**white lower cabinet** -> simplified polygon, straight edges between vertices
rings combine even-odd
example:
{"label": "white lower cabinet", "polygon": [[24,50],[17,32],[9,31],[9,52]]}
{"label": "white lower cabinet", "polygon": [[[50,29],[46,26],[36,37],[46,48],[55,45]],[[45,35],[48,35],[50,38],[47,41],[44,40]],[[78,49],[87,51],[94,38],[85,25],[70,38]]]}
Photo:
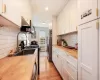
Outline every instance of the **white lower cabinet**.
{"label": "white lower cabinet", "polygon": [[[75,61],[72,57],[71,59],[69,54],[69,57],[68,54],[64,52],[63,51],[56,48],[57,49],[53,49],[53,57],[52,55],[53,62],[58,71],[63,79],[64,80],[77,80],[77,65],[76,67],[77,63],[76,60],[77,62],[76,58]],[[74,64],[74,62],[75,62],[75,63]]]}
{"label": "white lower cabinet", "polygon": [[61,55],[57,55],[57,60],[58,66],[58,70],[61,76],[62,76],[62,58],[59,56]]}
{"label": "white lower cabinet", "polygon": [[77,80],[77,71],[73,65],[68,62],[67,64],[68,66],[67,65],[67,70],[69,74],[69,76],[73,78],[73,80]]}
{"label": "white lower cabinet", "polygon": [[55,54],[53,54],[53,61],[57,70],[59,71],[60,75],[62,75],[62,57],[61,59],[60,55],[55,52]]}
{"label": "white lower cabinet", "polygon": [[62,75],[63,80],[69,80],[69,75],[67,69],[66,70],[63,66],[62,68],[62,73],[63,77]]}
{"label": "white lower cabinet", "polygon": [[76,80],[71,76],[69,76],[69,80]]}

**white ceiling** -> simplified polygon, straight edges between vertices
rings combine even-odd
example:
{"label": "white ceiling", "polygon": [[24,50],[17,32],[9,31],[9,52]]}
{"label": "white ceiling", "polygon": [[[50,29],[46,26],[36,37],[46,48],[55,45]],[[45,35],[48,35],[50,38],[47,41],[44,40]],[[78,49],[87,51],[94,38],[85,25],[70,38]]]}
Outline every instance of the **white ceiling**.
{"label": "white ceiling", "polygon": [[[66,4],[68,0],[32,0],[33,14],[33,24],[34,26],[43,27],[47,27],[50,25],[48,24],[52,22],[52,16],[57,16],[62,9],[63,9]],[[48,11],[45,11],[45,8],[48,7]],[[47,24],[42,24],[44,22]]]}

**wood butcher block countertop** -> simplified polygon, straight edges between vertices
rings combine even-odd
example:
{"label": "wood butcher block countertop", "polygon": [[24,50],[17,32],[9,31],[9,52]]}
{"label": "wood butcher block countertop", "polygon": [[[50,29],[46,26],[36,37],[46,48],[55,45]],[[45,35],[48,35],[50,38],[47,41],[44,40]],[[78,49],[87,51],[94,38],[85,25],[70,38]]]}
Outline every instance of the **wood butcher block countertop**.
{"label": "wood butcher block countertop", "polygon": [[22,56],[8,57],[1,59],[0,60],[0,80],[31,80],[33,68],[33,66],[35,62],[35,55],[28,55],[26,56]]}
{"label": "wood butcher block countertop", "polygon": [[78,59],[78,50],[73,49],[69,49],[61,46],[53,46],[60,49],[66,52],[68,52],[68,54],[77,59]]}

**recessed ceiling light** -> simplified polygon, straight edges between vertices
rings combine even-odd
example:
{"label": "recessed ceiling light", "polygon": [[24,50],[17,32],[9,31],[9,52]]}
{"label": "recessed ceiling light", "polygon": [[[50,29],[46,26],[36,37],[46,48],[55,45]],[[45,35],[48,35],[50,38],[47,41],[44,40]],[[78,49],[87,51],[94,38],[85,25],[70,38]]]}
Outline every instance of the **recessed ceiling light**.
{"label": "recessed ceiling light", "polygon": [[44,21],[42,24],[46,24]]}
{"label": "recessed ceiling light", "polygon": [[45,10],[48,11],[48,7],[45,7]]}
{"label": "recessed ceiling light", "polygon": [[49,23],[49,26],[52,26],[52,23]]}
{"label": "recessed ceiling light", "polygon": [[49,23],[49,29],[52,29],[52,23]]}

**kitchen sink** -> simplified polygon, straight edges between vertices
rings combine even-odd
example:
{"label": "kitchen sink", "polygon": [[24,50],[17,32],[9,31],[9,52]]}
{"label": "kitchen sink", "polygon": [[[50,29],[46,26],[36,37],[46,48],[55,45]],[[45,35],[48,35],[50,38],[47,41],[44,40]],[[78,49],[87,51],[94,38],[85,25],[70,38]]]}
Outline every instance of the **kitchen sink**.
{"label": "kitchen sink", "polygon": [[14,54],[14,56],[18,56],[27,55],[34,54],[35,50],[36,49],[26,49],[28,50],[23,50]]}
{"label": "kitchen sink", "polygon": [[18,56],[29,55],[34,54],[34,53],[36,49],[37,48],[38,48],[37,44],[36,46],[27,46],[22,50],[15,53],[14,56]]}

